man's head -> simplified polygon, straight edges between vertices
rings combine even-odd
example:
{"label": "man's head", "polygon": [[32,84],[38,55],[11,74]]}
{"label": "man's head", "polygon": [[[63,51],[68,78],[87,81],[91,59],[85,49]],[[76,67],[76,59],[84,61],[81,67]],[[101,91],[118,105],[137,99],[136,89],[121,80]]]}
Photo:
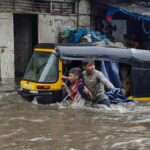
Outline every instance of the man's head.
{"label": "man's head", "polygon": [[85,59],[82,63],[84,70],[89,74],[93,73],[93,72],[95,69],[95,65],[94,60],[90,59],[86,60]]}
{"label": "man's head", "polygon": [[69,70],[69,79],[71,83],[73,83],[82,78],[82,72],[80,68],[73,68]]}

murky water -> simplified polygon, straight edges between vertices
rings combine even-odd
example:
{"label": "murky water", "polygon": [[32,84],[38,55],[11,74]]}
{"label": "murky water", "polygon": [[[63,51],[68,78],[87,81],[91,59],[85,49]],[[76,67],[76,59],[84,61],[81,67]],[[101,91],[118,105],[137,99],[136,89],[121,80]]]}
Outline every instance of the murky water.
{"label": "murky water", "polygon": [[21,97],[14,92],[1,92],[0,97],[0,150],[121,150],[150,150],[150,103],[139,104],[135,103],[116,105],[111,106],[111,108],[102,107],[96,108],[92,108],[79,105],[64,107],[56,105],[48,106],[38,105],[23,101]]}

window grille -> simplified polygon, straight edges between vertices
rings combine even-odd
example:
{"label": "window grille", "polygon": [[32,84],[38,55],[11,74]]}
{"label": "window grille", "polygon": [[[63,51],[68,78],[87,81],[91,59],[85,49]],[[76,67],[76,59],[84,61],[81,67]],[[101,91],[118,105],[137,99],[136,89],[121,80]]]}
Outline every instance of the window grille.
{"label": "window grille", "polygon": [[11,12],[9,11],[21,12],[19,11],[23,12],[32,13],[30,12],[39,13],[45,13],[62,14],[74,14],[75,12],[75,2],[61,2],[57,1],[43,0],[0,0],[0,12],[4,11],[7,12],[5,11]]}
{"label": "window grille", "polygon": [[54,2],[53,0],[52,5],[52,13],[61,14],[75,14],[75,3],[73,2]]}

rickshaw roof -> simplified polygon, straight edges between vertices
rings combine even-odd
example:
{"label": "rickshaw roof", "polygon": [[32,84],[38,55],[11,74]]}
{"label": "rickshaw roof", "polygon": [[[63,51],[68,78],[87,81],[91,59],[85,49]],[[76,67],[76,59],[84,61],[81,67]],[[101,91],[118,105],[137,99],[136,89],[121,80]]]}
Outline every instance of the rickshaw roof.
{"label": "rickshaw roof", "polygon": [[55,48],[57,44],[55,43],[40,43],[36,45],[35,48],[39,48],[50,49],[55,49]]}
{"label": "rickshaw roof", "polygon": [[127,48],[121,48],[107,47],[103,47],[92,45],[59,45],[57,46],[56,47],[57,52],[58,50],[59,55],[62,59],[69,60],[82,60],[86,58],[93,58],[96,60],[102,60],[100,59],[123,61],[127,61],[129,62],[134,59],[141,61],[150,61],[150,51],[146,50],[135,49]]}

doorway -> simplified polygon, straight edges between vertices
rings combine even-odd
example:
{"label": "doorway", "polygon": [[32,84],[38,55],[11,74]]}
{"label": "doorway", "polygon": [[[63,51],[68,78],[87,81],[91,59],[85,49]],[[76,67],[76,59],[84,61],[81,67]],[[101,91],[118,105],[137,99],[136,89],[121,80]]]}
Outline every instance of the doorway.
{"label": "doorway", "polygon": [[27,67],[31,57],[32,56],[33,48],[37,43],[38,41],[38,17],[37,15],[23,14],[14,14],[14,46],[15,52],[14,50],[15,64],[15,79],[22,77]]}

